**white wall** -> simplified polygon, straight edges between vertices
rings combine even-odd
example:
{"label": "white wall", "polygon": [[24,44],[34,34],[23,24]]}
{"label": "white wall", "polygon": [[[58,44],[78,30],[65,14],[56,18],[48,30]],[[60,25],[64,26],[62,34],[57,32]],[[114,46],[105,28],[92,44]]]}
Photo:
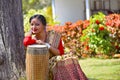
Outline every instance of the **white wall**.
{"label": "white wall", "polygon": [[[62,24],[63,24],[68,21],[75,22],[78,20],[85,20],[86,16],[85,18],[86,15],[85,12],[86,9],[85,8],[84,1],[86,0],[52,0],[53,10],[53,16],[57,16],[56,20],[60,21],[61,23]],[[120,0],[110,0],[111,2],[110,3],[111,3],[110,6],[111,10],[120,10]],[[107,0],[106,0],[105,5],[105,9],[109,9],[109,4],[109,0]],[[91,9],[95,8],[94,7],[93,2],[95,0],[91,0],[90,3]],[[98,4],[96,8],[99,6]]]}
{"label": "white wall", "polygon": [[63,24],[68,21],[75,22],[78,20],[84,20],[85,18],[85,16],[84,11],[85,13],[84,8],[84,0],[53,0],[54,2],[53,1],[54,7],[54,15],[58,17],[57,18],[56,20],[58,20],[62,23],[60,24]]}

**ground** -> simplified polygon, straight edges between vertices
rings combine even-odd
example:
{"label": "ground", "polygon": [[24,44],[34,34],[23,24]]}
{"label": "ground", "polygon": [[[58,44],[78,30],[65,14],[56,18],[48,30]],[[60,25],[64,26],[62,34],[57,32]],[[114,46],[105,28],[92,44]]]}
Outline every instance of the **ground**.
{"label": "ground", "polygon": [[80,59],[79,62],[81,66],[82,69],[86,75],[90,80],[120,80],[120,59],[100,59],[92,58],[88,58],[86,59]]}

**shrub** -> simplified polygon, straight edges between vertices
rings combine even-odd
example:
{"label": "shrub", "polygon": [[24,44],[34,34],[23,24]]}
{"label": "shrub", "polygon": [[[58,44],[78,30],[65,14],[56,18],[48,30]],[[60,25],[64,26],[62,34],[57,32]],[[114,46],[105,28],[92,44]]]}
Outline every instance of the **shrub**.
{"label": "shrub", "polygon": [[84,20],[86,21],[78,20],[78,21],[74,23],[70,22],[67,22],[62,26],[57,25],[51,26],[48,27],[47,30],[54,30],[60,33],[61,33],[65,48],[65,52],[70,52],[75,53],[79,56],[81,56],[85,57],[89,55],[92,56],[98,56],[99,58],[99,55],[105,57],[112,56],[114,54],[119,52],[120,47],[119,47],[120,42],[119,38],[120,40],[120,15],[118,14],[113,14],[105,16],[104,14],[99,12],[100,13],[94,14],[96,15],[91,16],[90,20]]}
{"label": "shrub", "polygon": [[105,15],[99,12],[99,13],[92,16],[91,16],[90,20],[90,24],[83,32],[83,34],[80,39],[81,39],[82,42],[84,47],[87,47],[88,53],[92,54],[90,55],[95,54],[99,54],[112,55],[112,52],[113,54],[115,48],[114,47],[112,43],[113,40],[111,36],[110,35],[110,31],[106,30],[108,29],[106,25],[105,24]]}
{"label": "shrub", "polygon": [[112,43],[115,48],[115,53],[120,53],[120,14],[109,14],[111,15],[107,15],[105,18],[105,25],[107,26],[107,30],[110,31],[110,35],[112,38]]}

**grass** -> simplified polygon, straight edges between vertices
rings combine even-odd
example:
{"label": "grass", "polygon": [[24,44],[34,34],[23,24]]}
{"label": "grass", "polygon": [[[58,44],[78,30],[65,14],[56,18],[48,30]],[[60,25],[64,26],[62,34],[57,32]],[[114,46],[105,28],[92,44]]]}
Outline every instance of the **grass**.
{"label": "grass", "polygon": [[120,59],[100,59],[92,58],[88,58],[86,59],[80,59],[79,61],[82,69],[86,75],[89,79],[90,80],[120,80]]}

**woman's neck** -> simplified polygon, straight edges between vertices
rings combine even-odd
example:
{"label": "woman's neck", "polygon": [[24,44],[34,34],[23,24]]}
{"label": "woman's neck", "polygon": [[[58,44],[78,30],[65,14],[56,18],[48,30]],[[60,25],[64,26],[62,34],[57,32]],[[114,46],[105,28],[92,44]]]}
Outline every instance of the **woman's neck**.
{"label": "woman's neck", "polygon": [[46,31],[43,31],[35,35],[35,37],[38,41],[39,40],[45,41],[46,37]]}

